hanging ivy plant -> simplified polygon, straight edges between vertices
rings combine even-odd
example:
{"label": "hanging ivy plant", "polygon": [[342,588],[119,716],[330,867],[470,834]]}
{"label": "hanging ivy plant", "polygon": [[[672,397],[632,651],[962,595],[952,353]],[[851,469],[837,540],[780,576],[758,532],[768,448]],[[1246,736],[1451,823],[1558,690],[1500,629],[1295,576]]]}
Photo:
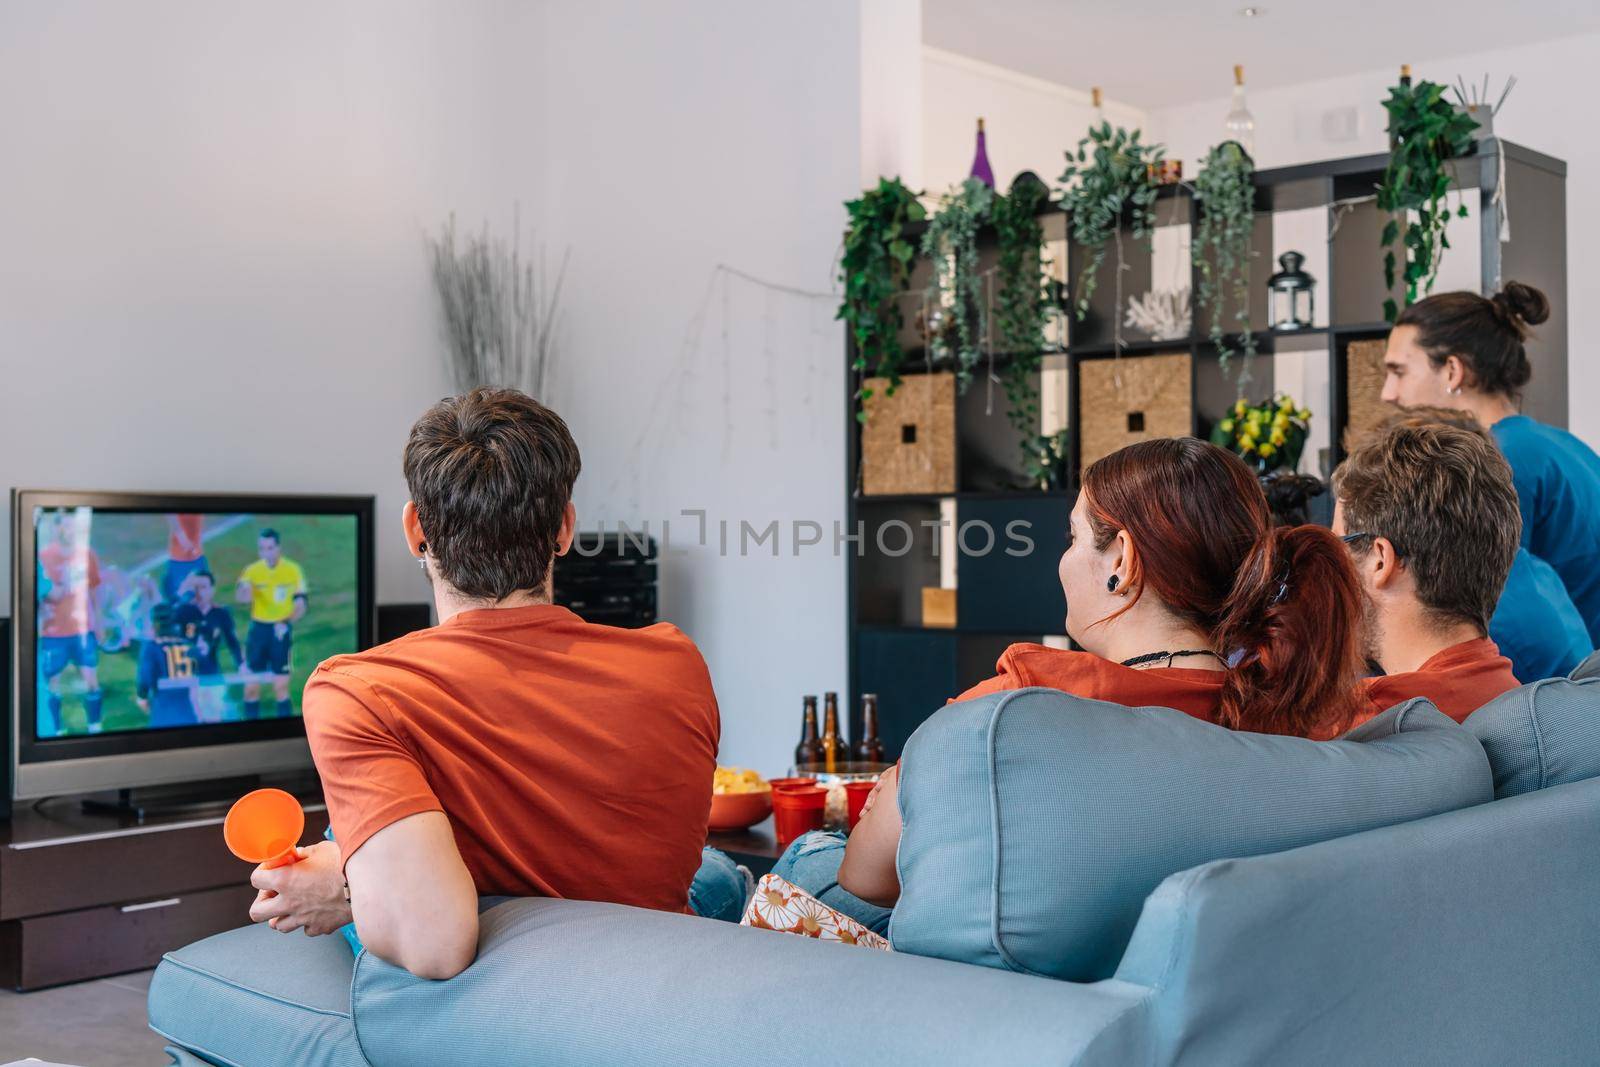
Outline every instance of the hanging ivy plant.
{"label": "hanging ivy plant", "polygon": [[[930,301],[946,308],[953,321],[953,343],[958,389],[964,391],[970,382],[972,368],[978,364],[986,317],[976,243],[978,229],[987,221],[994,196],[993,190],[981,180],[969,177],[957,191],[945,193],[923,237],[922,252],[931,259],[935,270],[928,292]],[[929,340],[934,345],[950,344],[942,335]]]}
{"label": "hanging ivy plant", "polygon": [[[906,289],[915,247],[905,236],[906,225],[924,220],[925,210],[912,192],[897,179],[880,179],[878,186],[846,204],[850,224],[845,233],[839,275],[845,294],[835,317],[846,322],[855,345],[852,367],[859,376],[869,371],[888,379],[888,393],[892,394],[901,380],[900,369],[903,353],[898,340],[903,318],[897,297]],[[865,421],[864,401],[872,392],[863,385],[857,391],[857,420]]]}
{"label": "hanging ivy plant", "polygon": [[[1142,144],[1140,130],[1128,131],[1105,122],[1089,130],[1074,152],[1067,152],[1067,166],[1060,179],[1064,187],[1061,207],[1069,213],[1073,240],[1088,251],[1088,261],[1079,275],[1077,290],[1077,319],[1082,320],[1087,314],[1108,242],[1114,243],[1117,256],[1118,283],[1123,269],[1120,224],[1126,210],[1130,215],[1131,232],[1135,239],[1148,240],[1155,230],[1154,207],[1158,188],[1152,172],[1165,156],[1163,146]],[[1115,326],[1120,337],[1121,307],[1114,309]]]}
{"label": "hanging ivy plant", "polygon": [[[1192,246],[1192,259],[1199,273],[1196,303],[1210,314],[1209,338],[1218,351],[1221,368],[1226,376],[1231,356],[1237,351],[1246,357],[1244,376],[1256,349],[1250,322],[1250,276],[1254,214],[1253,162],[1247,152],[1236,141],[1226,141],[1210,150],[1201,165],[1193,186],[1201,211]],[[1226,325],[1240,337],[1238,349],[1228,344]]]}
{"label": "hanging ivy plant", "polygon": [[[1450,247],[1445,231],[1451,214],[1446,200],[1452,178],[1446,162],[1471,152],[1476,121],[1444,99],[1445,87],[1425,80],[1409,86],[1403,82],[1393,87],[1384,103],[1388,116],[1388,130],[1392,146],[1389,163],[1378,191],[1377,207],[1392,215],[1382,233],[1381,243],[1385,247],[1384,272],[1386,291],[1395,287],[1397,260],[1394,245],[1401,244],[1404,261],[1405,300],[1407,305],[1433,289],[1445,250]],[[1394,322],[1399,310],[1393,298],[1384,300],[1385,320]],[[1465,218],[1467,210],[1463,203],[1458,214]],[[1408,220],[1406,212],[1415,212],[1415,221]]]}
{"label": "hanging ivy plant", "polygon": [[996,196],[991,210],[998,243],[997,284],[993,316],[1000,347],[1009,355],[1001,379],[1008,402],[1008,418],[1017,434],[1029,482],[1044,489],[1057,486],[1064,463],[1064,436],[1040,434],[1040,394],[1035,378],[1041,365],[1045,343],[1046,312],[1044,262],[1044,233],[1038,215],[1048,199],[1048,188],[1037,180],[1016,182],[1008,196]]}

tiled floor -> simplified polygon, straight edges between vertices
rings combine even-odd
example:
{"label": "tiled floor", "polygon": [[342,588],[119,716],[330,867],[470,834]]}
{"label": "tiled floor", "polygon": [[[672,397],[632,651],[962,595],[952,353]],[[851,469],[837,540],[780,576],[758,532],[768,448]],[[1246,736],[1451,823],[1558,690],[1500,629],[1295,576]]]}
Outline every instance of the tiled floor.
{"label": "tiled floor", "polygon": [[164,1041],[147,1028],[146,997],[151,975],[149,971],[23,994],[0,988],[0,1065],[28,1057],[88,1067],[160,1067],[170,1062],[162,1050]]}

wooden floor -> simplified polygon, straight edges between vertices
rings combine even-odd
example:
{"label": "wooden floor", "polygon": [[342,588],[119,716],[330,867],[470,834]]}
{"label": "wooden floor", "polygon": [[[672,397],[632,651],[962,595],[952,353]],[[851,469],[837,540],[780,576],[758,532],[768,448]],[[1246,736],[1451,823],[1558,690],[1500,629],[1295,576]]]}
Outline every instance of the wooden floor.
{"label": "wooden floor", "polygon": [[163,1051],[164,1041],[147,1028],[146,999],[151,973],[147,971],[23,994],[0,988],[0,1065],[29,1057],[81,1067],[161,1067],[171,1062]]}

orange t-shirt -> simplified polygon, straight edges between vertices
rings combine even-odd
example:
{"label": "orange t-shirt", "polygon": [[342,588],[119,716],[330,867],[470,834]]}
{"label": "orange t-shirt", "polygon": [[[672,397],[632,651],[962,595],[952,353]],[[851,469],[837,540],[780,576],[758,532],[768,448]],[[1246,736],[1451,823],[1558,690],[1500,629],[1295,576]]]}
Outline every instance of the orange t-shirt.
{"label": "orange t-shirt", "polygon": [[1513,674],[1510,660],[1502,655],[1494,642],[1486,637],[1462,642],[1442,650],[1430,658],[1417,670],[1367,679],[1365,683],[1370,706],[1366,719],[1406,700],[1418,696],[1427,697],[1441,711],[1459,723],[1484,704],[1520,684]]}
{"label": "orange t-shirt", "polygon": [[335,836],[347,860],[377,831],[412,814],[442,810],[451,822],[457,846],[480,894],[536,895],[606,901],[682,913],[705,841],[720,728],[718,709],[706,665],[692,641],[669,623],[633,630],[590,624],[563,607],[546,604],[520,608],[473,610],[363,653],[334,657],[322,663],[304,688],[304,718]]}
{"label": "orange t-shirt", "polygon": [[1172,708],[1208,722],[1215,722],[1219,711],[1225,671],[1166,667],[1137,670],[1086,652],[1057,649],[1037,644],[1020,643],[1009,646],[996,663],[997,676],[976,685],[955,699],[965,700],[999,692],[1035,686],[1052,688],[1085,698],[1108,701],[1131,707],[1155,706]]}
{"label": "orange t-shirt", "polygon": [[51,543],[37,551],[38,563],[54,586],[48,611],[41,612],[40,635],[46,637],[73,637],[89,633],[93,627],[92,595],[101,582],[97,553],[87,548],[68,550],[58,543]]}
{"label": "orange t-shirt", "polygon": [[[176,522],[176,529],[169,530],[169,540],[168,555],[171,560],[179,562],[191,562],[198,559],[204,554],[203,541],[203,515],[191,513],[181,513],[171,516]],[[193,547],[184,547],[183,538],[187,540]],[[183,540],[178,536],[181,530]]]}

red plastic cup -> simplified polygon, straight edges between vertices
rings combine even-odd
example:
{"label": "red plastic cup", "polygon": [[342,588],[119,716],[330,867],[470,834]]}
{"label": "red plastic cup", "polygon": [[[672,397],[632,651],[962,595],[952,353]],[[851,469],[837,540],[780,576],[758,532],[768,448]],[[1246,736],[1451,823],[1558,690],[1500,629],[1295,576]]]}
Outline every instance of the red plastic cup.
{"label": "red plastic cup", "polygon": [[776,792],[785,789],[814,787],[818,781],[813,777],[783,777],[770,779],[768,783],[771,789]]}
{"label": "red plastic cup", "polygon": [[300,803],[294,796],[280,789],[265,788],[250,792],[235,802],[225,819],[223,830],[226,844],[237,857],[248,862],[265,865],[270,868],[283,866],[297,861],[295,847],[304,831],[304,812]]}
{"label": "red plastic cup", "polygon": [[877,783],[873,781],[849,781],[842,784],[846,792],[848,825],[852,830],[859,821],[865,802]]}
{"label": "red plastic cup", "polygon": [[774,789],[772,797],[777,842],[780,847],[785,847],[801,835],[809,831],[822,829],[824,825],[827,789],[813,785]]}

